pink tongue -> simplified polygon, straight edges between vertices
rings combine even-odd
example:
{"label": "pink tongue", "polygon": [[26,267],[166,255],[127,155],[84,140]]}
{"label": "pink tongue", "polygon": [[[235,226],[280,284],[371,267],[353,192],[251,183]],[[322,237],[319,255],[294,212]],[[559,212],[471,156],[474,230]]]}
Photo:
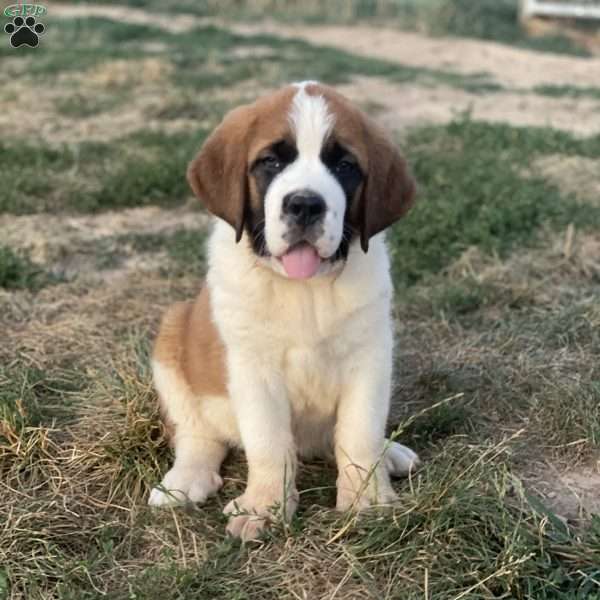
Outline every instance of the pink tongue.
{"label": "pink tongue", "polygon": [[283,255],[281,259],[286,273],[290,278],[297,279],[304,279],[312,277],[317,271],[321,262],[321,258],[313,247],[308,244],[300,244]]}

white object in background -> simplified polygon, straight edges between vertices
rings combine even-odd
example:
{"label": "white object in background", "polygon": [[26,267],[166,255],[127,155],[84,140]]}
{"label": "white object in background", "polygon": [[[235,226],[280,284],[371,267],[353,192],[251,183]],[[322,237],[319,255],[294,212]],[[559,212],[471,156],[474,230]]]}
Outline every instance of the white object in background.
{"label": "white object in background", "polygon": [[537,16],[573,18],[584,19],[600,19],[600,1],[596,0],[592,0],[573,2],[543,2],[539,0],[521,0],[520,5],[520,18],[523,20]]}

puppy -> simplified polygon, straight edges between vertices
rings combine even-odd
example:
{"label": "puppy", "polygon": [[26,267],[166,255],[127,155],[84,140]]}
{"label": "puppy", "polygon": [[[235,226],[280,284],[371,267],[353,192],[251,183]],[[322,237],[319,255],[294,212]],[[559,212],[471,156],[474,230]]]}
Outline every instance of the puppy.
{"label": "puppy", "polygon": [[384,437],[391,389],[393,332],[391,317],[392,284],[382,231],[404,215],[413,203],[415,185],[399,152],[379,127],[342,95],[316,81],[290,85],[228,113],[189,166],[187,175],[193,191],[217,219],[208,244],[207,281],[195,302],[174,304],[164,316],[153,354],[154,381],[175,452],[175,463],[149,497],[150,505],[163,506],[204,501],[224,484],[218,470],[230,447],[244,448],[248,464],[248,481],[244,493],[226,506],[229,533],[247,540],[256,537],[275,512],[289,519],[298,504],[295,482],[297,457],[332,456],[337,464],[337,510],[357,509],[396,500],[389,476],[406,475],[419,461],[413,451]]}

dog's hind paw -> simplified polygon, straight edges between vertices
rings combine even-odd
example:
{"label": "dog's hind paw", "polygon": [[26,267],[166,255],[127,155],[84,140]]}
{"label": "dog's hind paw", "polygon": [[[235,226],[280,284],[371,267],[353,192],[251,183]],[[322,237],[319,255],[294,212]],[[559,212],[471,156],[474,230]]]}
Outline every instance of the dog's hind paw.
{"label": "dog's hind paw", "polygon": [[173,467],[165,476],[161,484],[152,490],[149,497],[148,504],[155,507],[171,507],[191,503],[202,503],[210,496],[214,495],[223,485],[223,481],[218,473],[200,468],[183,468]]}

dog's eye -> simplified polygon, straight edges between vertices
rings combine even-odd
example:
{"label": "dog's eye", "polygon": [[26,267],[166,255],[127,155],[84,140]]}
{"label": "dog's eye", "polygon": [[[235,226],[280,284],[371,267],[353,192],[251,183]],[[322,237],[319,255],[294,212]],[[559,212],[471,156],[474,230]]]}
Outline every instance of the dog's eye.
{"label": "dog's eye", "polygon": [[270,170],[277,171],[281,170],[282,164],[279,159],[272,155],[266,155],[260,160],[261,164]]}
{"label": "dog's eye", "polygon": [[356,168],[355,164],[349,160],[343,158],[335,167],[335,171],[340,174],[343,174],[351,172]]}

